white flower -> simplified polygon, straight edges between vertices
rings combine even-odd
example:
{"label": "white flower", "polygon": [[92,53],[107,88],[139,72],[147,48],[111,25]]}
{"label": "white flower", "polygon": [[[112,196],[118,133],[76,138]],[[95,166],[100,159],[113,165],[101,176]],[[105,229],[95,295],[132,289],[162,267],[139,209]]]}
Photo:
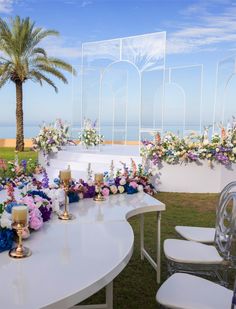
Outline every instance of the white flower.
{"label": "white flower", "polygon": [[118,185],[118,189],[119,193],[123,193],[125,189],[124,188],[124,187],[120,185],[119,187]]}
{"label": "white flower", "polygon": [[121,186],[125,185],[126,184],[126,180],[123,176],[120,180],[120,182],[119,182]]}
{"label": "white flower", "polygon": [[11,229],[12,228],[11,225],[12,225],[11,214],[10,214],[6,211],[4,211],[1,216],[0,222],[0,226],[3,228],[7,228]]}
{"label": "white flower", "polygon": [[143,186],[142,185],[138,185],[137,189],[139,193],[140,192],[143,192]]}
{"label": "white flower", "polygon": [[234,147],[232,151],[233,151],[234,154],[236,154],[236,147]]}

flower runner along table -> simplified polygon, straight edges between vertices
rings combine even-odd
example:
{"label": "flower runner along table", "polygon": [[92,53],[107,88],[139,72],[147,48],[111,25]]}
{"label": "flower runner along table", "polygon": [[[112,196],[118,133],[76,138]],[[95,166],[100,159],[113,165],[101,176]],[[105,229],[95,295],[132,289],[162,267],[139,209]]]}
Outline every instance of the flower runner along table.
{"label": "flower runner along table", "polygon": [[[37,309],[41,308],[60,309],[69,308],[89,297],[106,286],[106,305],[79,306],[76,308],[113,308],[113,297],[112,280],[124,269],[132,255],[134,238],[132,228],[126,219],[135,215],[142,215],[147,212],[158,212],[157,231],[159,232],[157,246],[157,261],[150,260],[157,272],[157,280],[160,281],[160,213],[165,210],[165,204],[144,193],[139,193],[131,195],[123,194],[111,196],[104,202],[96,202],[91,199],[86,199],[70,205],[70,210],[77,218],[68,222],[58,220],[56,215],[50,223],[46,223],[40,232],[31,234],[30,238],[25,242],[33,253],[31,257],[20,260],[15,260],[8,257],[8,252],[0,253],[0,291],[1,303],[0,308],[15,309]],[[144,248],[143,235],[141,241],[142,257],[149,257]]]}

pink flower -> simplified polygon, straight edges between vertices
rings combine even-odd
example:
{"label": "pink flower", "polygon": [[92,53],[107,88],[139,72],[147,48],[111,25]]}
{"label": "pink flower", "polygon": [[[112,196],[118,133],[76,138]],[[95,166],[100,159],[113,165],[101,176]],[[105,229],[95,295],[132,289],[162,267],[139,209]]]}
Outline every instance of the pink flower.
{"label": "pink flower", "polygon": [[84,197],[83,193],[80,193],[78,194],[80,199],[83,199]]}
{"label": "pink flower", "polygon": [[109,196],[110,191],[109,190],[109,189],[105,187],[105,188],[102,189],[102,195],[106,197]]}
{"label": "pink flower", "polygon": [[138,185],[135,181],[131,181],[130,184],[130,186],[134,188],[135,190],[138,186]]}
{"label": "pink flower", "polygon": [[112,194],[116,194],[118,190],[116,186],[114,185],[113,184],[110,188],[110,189],[112,193]]}
{"label": "pink flower", "polygon": [[29,238],[30,234],[30,232],[28,228],[29,227],[25,227],[23,230],[22,238],[25,239]]}
{"label": "pink flower", "polygon": [[37,230],[41,228],[43,224],[43,219],[40,211],[38,210],[40,209],[35,208],[33,209],[32,209],[30,213],[29,224],[30,228],[31,228],[35,230]]}
{"label": "pink flower", "polygon": [[24,196],[26,197],[22,198],[21,202],[29,207],[30,210],[34,209],[35,207],[36,209],[36,206],[34,202],[34,200],[32,196]]}

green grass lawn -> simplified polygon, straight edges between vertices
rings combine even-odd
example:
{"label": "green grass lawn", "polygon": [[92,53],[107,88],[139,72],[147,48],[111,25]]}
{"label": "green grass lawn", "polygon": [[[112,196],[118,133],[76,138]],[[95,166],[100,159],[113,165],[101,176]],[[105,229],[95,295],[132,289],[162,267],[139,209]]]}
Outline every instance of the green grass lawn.
{"label": "green grass lawn", "polygon": [[[159,308],[155,300],[155,296],[158,288],[155,272],[146,260],[142,261],[140,259],[139,242],[140,244],[139,227],[139,218],[135,217],[129,220],[133,228],[135,237],[134,252],[132,257],[128,265],[114,281],[114,308],[121,309],[146,309]],[[172,193],[158,193],[157,198],[161,201],[166,204],[167,209],[162,215],[162,240],[169,238],[179,238],[174,228],[177,225],[184,225],[199,226],[214,227],[215,221],[215,206],[218,198],[218,194],[194,194]],[[155,257],[156,213],[145,214],[145,245],[147,250]],[[87,303],[91,302],[95,303],[104,301],[104,291],[101,291],[85,302]],[[167,277],[166,261],[162,252],[162,283]],[[232,274],[230,281],[232,285],[234,274]]]}
{"label": "green grass lawn", "polygon": [[[11,160],[13,160],[15,157],[15,150],[14,148],[6,147],[0,147],[0,159]],[[25,148],[25,151],[23,152],[19,152],[18,154],[19,160],[32,158],[32,159],[36,160],[37,158],[37,153],[33,151],[32,152],[29,148]]]}
{"label": "green grass lawn", "polygon": [[[146,309],[158,308],[155,297],[158,286],[156,282],[156,275],[154,270],[146,260],[142,261],[140,259],[139,242],[140,244],[139,225],[139,218],[135,217],[129,220],[133,228],[135,237],[134,250],[133,255],[128,265],[114,281],[114,308],[121,309]],[[175,232],[174,227],[178,225],[206,226],[213,227],[215,223],[215,208],[218,198],[218,194],[191,194],[169,193],[158,193],[156,197],[161,201],[166,204],[166,210],[162,215],[162,240],[169,238],[177,238],[178,236]],[[145,214],[145,247],[155,258],[156,238],[156,213]],[[0,148],[0,159],[5,159],[9,160],[14,158],[15,153],[13,148]],[[86,301],[85,303],[99,303],[104,302],[105,296],[104,289]],[[23,153],[19,153],[19,159],[28,158],[36,159],[37,154],[28,150]],[[166,261],[162,253],[162,282],[167,278]],[[231,288],[232,286],[234,273],[231,278]]]}

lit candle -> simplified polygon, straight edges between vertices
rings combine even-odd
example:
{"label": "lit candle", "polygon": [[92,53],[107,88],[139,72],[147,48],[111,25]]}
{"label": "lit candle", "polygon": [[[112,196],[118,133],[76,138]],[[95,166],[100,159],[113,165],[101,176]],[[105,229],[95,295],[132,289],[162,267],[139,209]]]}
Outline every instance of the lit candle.
{"label": "lit candle", "polygon": [[71,170],[67,169],[68,170],[61,170],[59,174],[60,180],[63,181],[67,181],[71,180]]}
{"label": "lit candle", "polygon": [[103,173],[98,173],[96,174],[95,175],[95,182],[98,183],[102,183],[103,181],[103,177],[104,179]]}
{"label": "lit candle", "polygon": [[19,223],[25,226],[27,225],[28,221],[28,210],[27,206],[23,205],[19,205],[21,206],[14,206],[12,209],[12,221],[15,223]]}

